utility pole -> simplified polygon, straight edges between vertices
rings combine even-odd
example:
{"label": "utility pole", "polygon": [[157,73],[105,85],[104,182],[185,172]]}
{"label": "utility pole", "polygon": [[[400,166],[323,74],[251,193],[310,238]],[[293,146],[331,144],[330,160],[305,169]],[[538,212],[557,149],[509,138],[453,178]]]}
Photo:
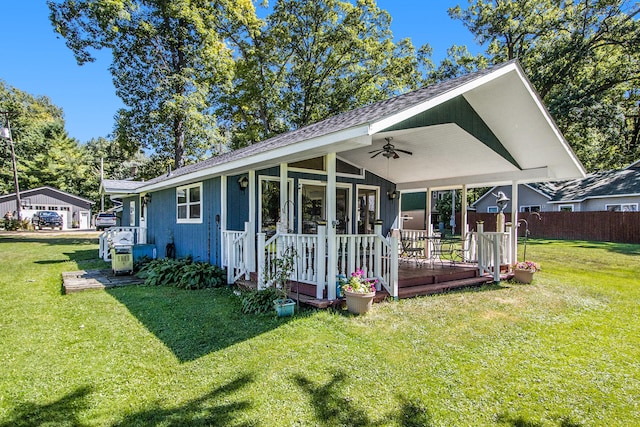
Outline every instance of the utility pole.
{"label": "utility pole", "polygon": [[14,112],[6,111],[0,111],[5,117],[6,127],[0,128],[0,137],[8,140],[10,147],[11,156],[13,169],[13,173],[15,193],[16,203],[16,219],[21,220],[21,204],[19,187],[18,178],[17,165],[15,153],[14,143],[12,139],[9,118],[9,114],[15,114]]}

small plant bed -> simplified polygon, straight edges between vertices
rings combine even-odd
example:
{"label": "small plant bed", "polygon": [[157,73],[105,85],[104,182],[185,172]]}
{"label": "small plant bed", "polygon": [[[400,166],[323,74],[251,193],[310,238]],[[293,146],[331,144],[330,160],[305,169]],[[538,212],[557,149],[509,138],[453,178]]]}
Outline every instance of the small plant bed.
{"label": "small plant bed", "polygon": [[204,262],[195,262],[192,258],[175,259],[167,258],[162,259],[150,260],[140,266],[140,270],[137,274],[138,277],[144,279],[144,284],[150,286],[171,286],[182,289],[202,289],[220,287],[226,285],[226,276],[224,271],[218,267]]}

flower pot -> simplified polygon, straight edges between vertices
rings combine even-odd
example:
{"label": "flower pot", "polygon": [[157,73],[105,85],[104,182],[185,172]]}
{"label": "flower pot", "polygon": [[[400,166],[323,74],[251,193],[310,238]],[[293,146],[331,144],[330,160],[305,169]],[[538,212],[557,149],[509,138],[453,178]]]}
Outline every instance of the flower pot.
{"label": "flower pot", "polygon": [[367,312],[372,307],[373,299],[375,295],[375,292],[365,293],[357,293],[346,291],[344,291],[345,296],[347,304],[348,311],[354,314],[362,314]]}
{"label": "flower pot", "polygon": [[534,272],[529,270],[525,270],[515,269],[514,272],[514,278],[517,282],[529,284],[533,279]]}
{"label": "flower pot", "polygon": [[284,317],[293,316],[295,309],[295,301],[291,299],[279,299],[274,301],[274,307],[279,318],[280,317]]}

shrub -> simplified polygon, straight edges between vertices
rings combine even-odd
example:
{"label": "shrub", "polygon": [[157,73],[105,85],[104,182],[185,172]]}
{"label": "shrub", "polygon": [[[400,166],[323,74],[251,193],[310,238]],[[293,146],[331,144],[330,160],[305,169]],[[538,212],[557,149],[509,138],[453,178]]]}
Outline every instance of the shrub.
{"label": "shrub", "polygon": [[273,311],[273,301],[281,297],[281,291],[272,286],[262,290],[251,290],[243,291],[241,298],[242,302],[242,312],[246,314],[265,314]]}
{"label": "shrub", "polygon": [[203,262],[195,262],[190,258],[174,259],[168,258],[152,260],[143,264],[138,277],[145,278],[145,284],[151,286],[171,286],[183,289],[201,289],[215,287],[219,287],[224,285],[226,276],[223,270],[216,266]]}

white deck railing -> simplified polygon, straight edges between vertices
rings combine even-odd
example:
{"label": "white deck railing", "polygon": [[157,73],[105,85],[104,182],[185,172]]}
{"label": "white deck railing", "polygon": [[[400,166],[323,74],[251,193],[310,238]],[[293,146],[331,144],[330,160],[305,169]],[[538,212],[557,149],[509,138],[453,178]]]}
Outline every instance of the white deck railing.
{"label": "white deck railing", "polygon": [[110,250],[114,243],[114,238],[118,236],[121,233],[131,233],[133,237],[132,245],[146,243],[146,228],[142,227],[130,227],[127,226],[123,227],[111,227],[103,231],[99,236],[99,257],[107,262],[111,262],[111,252]]}
{"label": "white deck railing", "polygon": [[254,257],[253,248],[254,242],[252,230],[254,226],[249,222],[245,222],[245,231],[227,230],[222,231],[222,246],[221,250],[222,266],[227,268],[227,281],[230,285],[243,276],[248,279],[254,265]]}
{"label": "white deck railing", "polygon": [[500,282],[500,268],[504,265],[508,266],[513,263],[513,257],[511,241],[512,236],[510,227],[507,227],[507,231],[503,232],[484,232],[482,222],[478,222],[477,226],[478,230],[476,234],[477,242],[477,256],[479,271],[481,275],[488,274],[492,275],[495,282]]}
{"label": "white deck railing", "polygon": [[[318,226],[318,234],[311,235],[279,233],[267,240],[263,233],[258,234],[257,252],[258,256],[258,285],[260,289],[266,286],[264,276],[272,267],[274,258],[282,255],[290,248],[294,248],[297,255],[295,268],[289,280],[316,285],[316,297],[320,299],[324,298],[324,292],[328,285],[333,286],[338,278],[327,277],[328,268],[327,263],[328,256],[327,249],[328,245],[325,226]],[[336,235],[337,265],[337,273],[346,277],[358,269],[364,270],[365,277],[378,279],[378,290],[384,287],[393,298],[398,296],[397,285],[398,239],[394,236],[388,239],[382,236],[380,225],[376,234],[366,235]]]}

